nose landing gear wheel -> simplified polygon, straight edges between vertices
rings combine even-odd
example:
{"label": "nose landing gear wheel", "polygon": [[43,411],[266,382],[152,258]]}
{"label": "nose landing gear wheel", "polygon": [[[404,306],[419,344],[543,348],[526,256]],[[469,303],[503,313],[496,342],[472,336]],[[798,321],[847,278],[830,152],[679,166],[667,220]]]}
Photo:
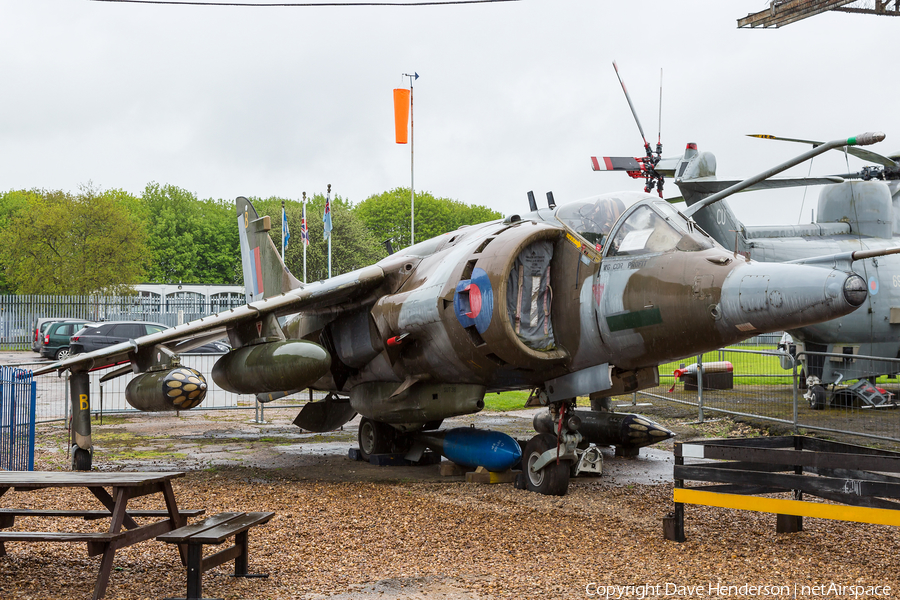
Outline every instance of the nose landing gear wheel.
{"label": "nose landing gear wheel", "polygon": [[526,489],[540,494],[561,496],[566,494],[570,475],[570,466],[569,461],[552,461],[536,472],[532,472],[532,467],[545,451],[556,447],[557,441],[555,436],[545,433],[536,435],[526,444],[522,460],[525,473]]}
{"label": "nose landing gear wheel", "polygon": [[815,385],[808,390],[810,407],[814,410],[823,410],[826,406],[826,393],[824,388],[819,385]]}

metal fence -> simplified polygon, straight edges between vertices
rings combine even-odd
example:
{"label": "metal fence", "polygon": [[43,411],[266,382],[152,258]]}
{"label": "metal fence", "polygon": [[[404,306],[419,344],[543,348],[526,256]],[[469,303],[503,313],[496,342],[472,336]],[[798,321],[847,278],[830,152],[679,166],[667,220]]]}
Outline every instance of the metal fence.
{"label": "metal fence", "polygon": [[[796,427],[811,430],[818,430],[884,440],[900,441],[900,386],[900,380],[895,376],[900,370],[900,360],[873,356],[810,352],[799,352],[797,370],[802,362],[807,367],[817,364],[823,371],[830,369],[836,370],[844,376],[831,379],[838,379],[837,385],[824,386],[817,400],[815,387],[799,391],[799,409]],[[889,373],[894,375],[881,376],[871,383],[865,379],[870,373]]]}
{"label": "metal fence", "polygon": [[36,386],[30,371],[0,366],[0,470],[34,470]]}
{"label": "metal fence", "polygon": [[[181,364],[199,371],[206,377],[208,386],[207,394],[202,404],[192,411],[236,409],[253,410],[257,412],[257,420],[262,420],[265,407],[278,408],[297,406],[313,398],[320,399],[325,395],[318,393],[311,395],[306,391],[282,398],[274,402],[263,405],[257,403],[255,396],[231,393],[219,387],[209,375],[216,361],[222,355],[210,354],[181,355]],[[140,411],[130,406],[125,399],[125,389],[135,375],[129,374],[101,383],[100,378],[117,367],[90,372],[91,413],[95,415],[102,414],[135,413]],[[67,420],[70,410],[68,372],[59,376],[47,375],[36,378],[37,390],[36,423],[46,423]]]}
{"label": "metal fence", "polygon": [[[880,376],[874,386],[858,379],[872,373],[900,373],[900,359],[807,352],[801,352],[795,357],[777,350],[730,347],[698,356],[694,360],[660,366],[660,387],[638,392],[633,398],[652,398],[654,404],[673,403],[697,407],[697,420],[702,422],[711,414],[725,414],[782,424],[797,432],[816,430],[835,434],[861,437],[900,443],[900,382],[895,375]],[[834,386],[823,386],[824,401],[817,403],[804,385],[806,378],[800,376],[802,365],[814,361],[826,368],[839,366],[845,377]],[[871,386],[878,391],[876,400],[868,401],[864,398]],[[731,364],[730,373],[723,363]],[[761,345],[769,346],[768,340]]]}
{"label": "metal fence", "polygon": [[150,321],[172,326],[243,305],[244,298],[232,296],[208,299],[201,297],[149,297],[136,295],[100,296],[0,295],[0,350],[30,350],[34,333],[33,328],[36,319],[44,317],[82,319],[90,321],[117,320]]}

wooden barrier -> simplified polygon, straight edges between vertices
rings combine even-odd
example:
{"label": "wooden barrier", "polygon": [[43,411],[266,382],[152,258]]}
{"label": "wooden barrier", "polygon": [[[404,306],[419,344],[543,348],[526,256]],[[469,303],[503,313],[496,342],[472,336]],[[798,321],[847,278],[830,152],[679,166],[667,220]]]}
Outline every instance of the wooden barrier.
{"label": "wooden barrier", "polygon": [[[893,475],[900,472],[900,453],[829,441],[803,436],[737,438],[675,444],[674,493],[675,511],[664,518],[664,534],[667,539],[684,542],[684,504],[694,504],[773,513],[777,515],[776,532],[801,532],[803,516],[818,518],[900,526],[900,492],[900,478]],[[761,497],[761,495],[791,492],[792,498]],[[713,484],[686,488],[685,481]],[[826,500],[831,503],[804,500],[804,495]],[[701,462],[685,463],[685,459]]]}

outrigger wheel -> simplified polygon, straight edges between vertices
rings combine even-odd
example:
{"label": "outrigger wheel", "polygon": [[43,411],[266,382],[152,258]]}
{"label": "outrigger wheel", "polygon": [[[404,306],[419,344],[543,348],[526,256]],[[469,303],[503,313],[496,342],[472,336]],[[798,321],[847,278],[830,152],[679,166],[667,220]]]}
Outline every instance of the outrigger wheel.
{"label": "outrigger wheel", "polygon": [[72,451],[72,471],[90,471],[92,467],[92,451],[84,449],[77,446],[73,446]]}
{"label": "outrigger wheel", "polygon": [[551,434],[541,433],[529,440],[525,446],[522,462],[525,479],[526,489],[540,494],[562,496],[566,494],[570,475],[570,464],[569,460],[552,461],[536,472],[532,470],[532,466],[536,463],[543,453],[557,446],[557,438]]}

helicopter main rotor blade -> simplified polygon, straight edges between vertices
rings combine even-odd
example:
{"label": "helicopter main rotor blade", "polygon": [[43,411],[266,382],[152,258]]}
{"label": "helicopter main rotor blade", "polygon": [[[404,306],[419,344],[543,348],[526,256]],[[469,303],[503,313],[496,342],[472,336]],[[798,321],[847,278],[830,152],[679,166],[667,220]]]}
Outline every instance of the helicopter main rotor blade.
{"label": "helicopter main rotor blade", "polygon": [[622,88],[629,106],[638,127],[644,143],[645,148],[649,146],[645,135],[629,94],[620,74],[616,62],[614,60],[613,65],[618,79]]}
{"label": "helicopter main rotor blade", "polygon": [[599,157],[591,157],[593,171],[642,171],[642,165],[634,157]]}
{"label": "helicopter main rotor blade", "polygon": [[[809,177],[797,178],[767,179],[745,188],[740,191],[750,191],[819,185],[839,184],[846,180],[841,176],[826,176],[824,177]],[[719,192],[739,183],[740,180],[688,180],[675,183],[681,189],[685,189],[699,193],[714,193]]]}
{"label": "helicopter main rotor blade", "polygon": [[746,179],[724,190],[713,194],[694,204],[682,212],[685,216],[689,217],[706,207],[727,197],[761,182],[773,176],[824,152],[831,149],[847,146],[866,146],[882,141],[886,136],[881,132],[867,132],[850,138],[833,140],[817,146],[802,154],[752,177]]}
{"label": "helicopter main rotor blade", "polygon": [[662,86],[663,70],[664,69],[660,68],[660,87],[659,108],[658,131],[658,145],[661,152],[661,127],[662,105]]}
{"label": "helicopter main rotor blade", "polygon": [[[872,151],[856,147],[847,147],[847,152],[855,157],[882,165],[892,167],[900,165],[897,161]],[[815,147],[823,144],[825,142],[775,136],[767,134],[748,134],[748,137],[752,137],[764,139],[810,144]],[[843,148],[838,148],[839,151],[843,151]]]}

